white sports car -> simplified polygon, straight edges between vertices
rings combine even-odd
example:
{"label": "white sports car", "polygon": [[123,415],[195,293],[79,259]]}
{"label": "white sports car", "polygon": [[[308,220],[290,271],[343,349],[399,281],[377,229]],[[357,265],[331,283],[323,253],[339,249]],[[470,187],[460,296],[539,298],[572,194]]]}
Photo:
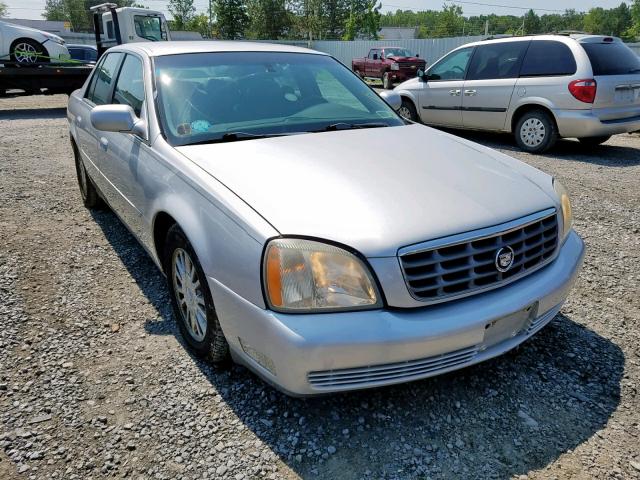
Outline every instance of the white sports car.
{"label": "white sports car", "polygon": [[17,62],[23,64],[30,64],[38,62],[54,62],[70,58],[65,42],[61,37],[44,31],[0,21],[0,63],[7,61]]}

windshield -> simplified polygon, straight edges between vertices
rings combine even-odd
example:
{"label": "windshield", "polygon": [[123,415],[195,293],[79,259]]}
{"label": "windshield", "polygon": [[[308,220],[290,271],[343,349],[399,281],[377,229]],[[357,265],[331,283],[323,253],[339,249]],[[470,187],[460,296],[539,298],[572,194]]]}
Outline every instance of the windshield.
{"label": "windshield", "polygon": [[409,50],[402,48],[385,48],[384,52],[387,58],[395,56],[400,57],[411,57],[413,56]]}
{"label": "windshield", "polygon": [[134,15],[134,22],[136,35],[151,41],[160,41],[166,39],[163,34],[161,22],[161,18],[157,16]]}
{"label": "windshield", "polygon": [[607,75],[620,75],[636,73],[640,73],[640,57],[634,53],[631,49],[622,43],[618,42],[608,42],[606,43],[582,43],[582,46],[586,52],[591,62],[594,76]]}
{"label": "windshield", "polygon": [[160,56],[155,59],[155,79],[158,92],[158,108],[165,136],[173,146],[242,138],[247,139],[268,135],[285,135],[335,129],[396,126],[405,124],[400,117],[371,89],[338,61],[328,56],[311,54],[263,52],[218,52]]}

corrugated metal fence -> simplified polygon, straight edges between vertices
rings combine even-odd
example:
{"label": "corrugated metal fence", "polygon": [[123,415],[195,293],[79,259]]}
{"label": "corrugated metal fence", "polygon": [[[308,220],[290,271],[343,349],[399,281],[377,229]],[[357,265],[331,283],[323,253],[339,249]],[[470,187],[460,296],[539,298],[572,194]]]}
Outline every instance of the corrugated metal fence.
{"label": "corrugated metal fence", "polygon": [[636,54],[640,55],[640,43],[629,43],[627,44]]}
{"label": "corrugated metal fence", "polygon": [[312,41],[311,48],[330,54],[347,66],[351,67],[351,61],[353,58],[366,56],[371,48],[383,46],[393,46],[405,48],[413,53],[417,53],[426,60],[428,64],[432,64],[439,58],[451,50],[467,43],[482,40],[482,36],[466,36],[459,37],[428,39],[394,40],[364,41]]}

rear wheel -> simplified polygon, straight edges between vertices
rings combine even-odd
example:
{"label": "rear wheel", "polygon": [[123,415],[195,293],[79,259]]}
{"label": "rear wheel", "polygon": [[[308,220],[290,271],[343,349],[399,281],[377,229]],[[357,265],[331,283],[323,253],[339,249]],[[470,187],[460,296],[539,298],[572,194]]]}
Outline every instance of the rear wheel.
{"label": "rear wheel", "polygon": [[195,252],[183,231],[178,225],[172,225],[167,234],[164,251],[164,267],[167,277],[167,283],[171,296],[172,305],[181,334],[193,352],[200,357],[206,358],[216,365],[226,365],[230,357],[228,345],[220,326],[206,278]]}
{"label": "rear wheel", "polygon": [[77,178],[82,200],[85,207],[91,209],[95,209],[103,207],[103,202],[98,193],[96,188],[88,174],[78,151],[74,144],[73,148]]}
{"label": "rear wheel", "polygon": [[384,72],[382,80],[383,82],[383,88],[389,90],[393,88],[393,83],[392,81],[390,72]]}
{"label": "rear wheel", "polygon": [[612,137],[610,136],[599,136],[595,137],[588,137],[580,138],[578,139],[582,145],[590,147],[597,146],[607,141]]}
{"label": "rear wheel", "polygon": [[548,113],[542,110],[531,110],[526,112],[521,116],[516,124],[514,132],[515,139],[519,147],[523,150],[530,153],[542,153],[552,148],[556,141],[558,136],[554,120]]}
{"label": "rear wheel", "polygon": [[401,107],[398,109],[398,113],[403,117],[408,120],[414,121],[415,122],[419,122],[420,120],[418,116],[417,111],[414,105],[410,100],[403,98]]}
{"label": "rear wheel", "polygon": [[20,64],[28,65],[37,63],[38,62],[47,62],[49,61],[46,49],[38,42],[33,39],[17,39],[10,47],[10,56],[11,60]]}

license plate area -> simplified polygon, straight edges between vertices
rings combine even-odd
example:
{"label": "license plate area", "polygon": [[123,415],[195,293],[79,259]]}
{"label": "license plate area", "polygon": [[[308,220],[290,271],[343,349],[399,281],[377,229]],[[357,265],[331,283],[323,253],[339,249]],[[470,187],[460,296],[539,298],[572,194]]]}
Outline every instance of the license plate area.
{"label": "license plate area", "polygon": [[537,315],[538,307],[538,303],[536,302],[519,311],[492,321],[485,324],[485,329],[482,350],[492,346],[514,337],[527,328]]}
{"label": "license plate area", "polygon": [[640,87],[630,86],[623,87],[617,87],[615,91],[614,101],[618,104],[632,104],[638,102],[640,99]]}

